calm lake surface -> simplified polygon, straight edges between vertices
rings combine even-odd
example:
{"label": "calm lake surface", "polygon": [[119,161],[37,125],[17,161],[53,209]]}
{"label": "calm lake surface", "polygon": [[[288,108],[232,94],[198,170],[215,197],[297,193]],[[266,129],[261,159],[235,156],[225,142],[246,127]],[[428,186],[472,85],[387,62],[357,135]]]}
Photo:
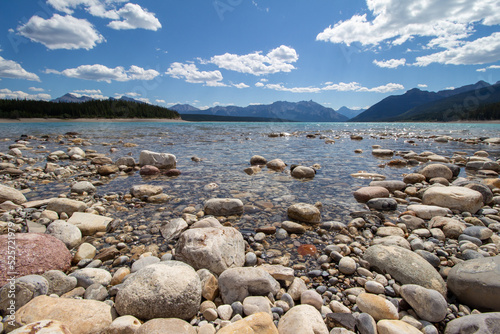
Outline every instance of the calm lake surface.
{"label": "calm lake surface", "polygon": [[[143,178],[137,173],[127,176],[117,176],[105,181],[103,186],[98,187],[98,196],[112,193],[125,194],[133,184],[152,184],[164,186],[164,193],[172,196],[174,200],[162,205],[167,209],[160,214],[152,210],[150,214],[154,219],[178,218],[186,204],[202,208],[204,201],[210,198],[236,197],[241,199],[246,206],[246,213],[240,221],[240,229],[252,229],[286,220],[286,208],[295,202],[323,203],[322,221],[331,220],[349,221],[349,212],[365,209],[363,205],[356,203],[352,195],[353,191],[370,183],[369,179],[354,179],[350,174],[361,170],[385,175],[389,179],[401,180],[403,174],[412,172],[416,167],[395,168],[382,166],[391,159],[380,159],[371,154],[372,144],[399,152],[413,151],[417,153],[428,151],[450,157],[458,151],[471,155],[477,150],[487,150],[493,158],[500,158],[500,145],[472,145],[457,141],[442,143],[435,142],[433,137],[443,135],[460,138],[500,137],[500,124],[372,123],[163,123],[137,122],[115,123],[110,122],[96,123],[63,122],[59,123],[28,123],[0,124],[0,138],[8,138],[12,140],[0,142],[1,152],[7,152],[8,146],[22,135],[31,135],[39,138],[47,134],[52,138],[71,131],[92,144],[81,148],[104,153],[114,160],[124,156],[133,156],[138,162],[140,150],[148,150],[174,154],[177,158],[177,167],[183,173],[178,177]],[[243,172],[253,155],[262,155],[268,160],[279,158],[289,165],[296,164],[311,166],[319,163],[321,167],[313,180],[305,181],[293,179],[288,170],[282,173],[272,172],[266,169],[252,177]],[[44,185],[34,182],[27,196],[28,200],[34,200],[69,192],[70,183],[60,184],[51,183]],[[66,149],[69,145],[52,140],[47,142],[32,141],[31,146],[45,145],[47,151]],[[25,156],[46,157],[47,153],[40,153],[35,150],[22,152]],[[218,184],[217,190],[205,190],[205,186],[211,183]],[[351,140],[353,134],[363,136],[363,141]],[[335,140],[335,144],[325,144],[326,138]],[[124,147],[124,143],[135,143],[137,147]],[[36,165],[44,166],[46,161],[40,158]],[[202,158],[201,162],[191,161],[192,156]],[[273,133],[290,135],[270,138]],[[355,154],[354,149],[362,149],[363,153]],[[59,164],[73,164],[70,160]],[[116,152],[111,153],[110,148],[117,148]]]}

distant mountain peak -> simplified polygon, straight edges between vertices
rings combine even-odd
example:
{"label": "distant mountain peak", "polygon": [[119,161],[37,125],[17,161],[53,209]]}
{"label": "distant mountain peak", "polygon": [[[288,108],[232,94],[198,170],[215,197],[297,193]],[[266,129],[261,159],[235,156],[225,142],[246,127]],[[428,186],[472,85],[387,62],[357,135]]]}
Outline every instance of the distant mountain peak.
{"label": "distant mountain peak", "polygon": [[66,93],[66,94],[58,98],[51,100],[51,102],[66,103],[80,103],[94,100],[94,99],[88,96],[83,95],[79,97],[76,95],[72,93]]}

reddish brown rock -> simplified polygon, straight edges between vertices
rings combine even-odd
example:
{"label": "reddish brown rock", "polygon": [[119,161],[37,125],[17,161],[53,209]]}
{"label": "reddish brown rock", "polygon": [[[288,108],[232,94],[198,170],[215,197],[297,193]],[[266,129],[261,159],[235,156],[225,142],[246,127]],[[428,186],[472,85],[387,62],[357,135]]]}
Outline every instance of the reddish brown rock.
{"label": "reddish brown rock", "polygon": [[181,171],[178,169],[169,169],[162,173],[164,175],[170,177],[178,176],[181,175]]}
{"label": "reddish brown rock", "polygon": [[150,165],[146,165],[142,167],[141,166],[140,172],[139,170],[140,175],[147,175],[145,176],[151,175],[155,175],[160,174],[160,169],[154,166]]}
{"label": "reddish brown rock", "polygon": [[[49,270],[56,270],[67,271],[70,267],[72,258],[71,254],[63,242],[56,238],[47,234],[29,233],[16,234],[15,241],[16,258],[15,259],[15,268],[10,268],[7,256],[0,256],[0,287],[7,283],[7,279],[11,277],[10,272],[15,272],[17,277],[33,274],[42,274]],[[0,235],[0,254],[7,254],[13,245],[8,235]]]}
{"label": "reddish brown rock", "polygon": [[355,198],[358,202],[364,203],[371,199],[376,198],[386,198],[390,196],[389,192],[386,188],[378,186],[370,186],[368,187],[364,187],[357,190],[353,193],[353,194]]}

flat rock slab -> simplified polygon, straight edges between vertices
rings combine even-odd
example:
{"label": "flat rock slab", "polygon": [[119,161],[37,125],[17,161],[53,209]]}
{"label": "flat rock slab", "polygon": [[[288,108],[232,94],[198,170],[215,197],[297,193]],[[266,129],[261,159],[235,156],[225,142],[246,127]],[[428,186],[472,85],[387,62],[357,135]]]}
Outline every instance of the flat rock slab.
{"label": "flat rock slab", "polygon": [[82,235],[87,236],[92,235],[98,232],[105,232],[109,223],[114,219],[112,218],[98,215],[87,213],[80,212],[76,212],[68,219],[68,223],[72,224],[79,228],[82,233]]}
{"label": "flat rock slab", "polygon": [[16,313],[16,322],[21,326],[37,321],[49,319],[57,320],[66,325],[73,334],[97,334],[102,332],[112,323],[112,317],[111,308],[107,303],[90,300],[82,300],[67,298],[54,298],[46,296],[39,296],[34,299],[19,309]]}
{"label": "flat rock slab", "polygon": [[369,262],[371,267],[377,271],[385,274],[387,273],[402,284],[416,284],[427,288],[436,290],[446,297],[447,290],[445,282],[435,268],[419,255],[407,249],[395,246],[390,246],[376,245],[368,248],[364,254],[363,259]]}
{"label": "flat rock slab", "polygon": [[454,266],[450,271],[448,277],[448,287],[458,298],[462,302],[471,307],[500,311],[500,256],[481,258],[465,261]]}

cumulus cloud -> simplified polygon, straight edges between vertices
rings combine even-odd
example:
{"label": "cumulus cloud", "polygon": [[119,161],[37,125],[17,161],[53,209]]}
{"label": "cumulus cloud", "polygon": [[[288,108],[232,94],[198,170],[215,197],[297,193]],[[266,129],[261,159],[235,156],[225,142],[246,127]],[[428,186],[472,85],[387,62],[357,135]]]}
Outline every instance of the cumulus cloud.
{"label": "cumulus cloud", "polygon": [[35,92],[41,92],[46,91],[42,88],[32,87],[29,87],[28,89]]}
{"label": "cumulus cloud", "polygon": [[[107,25],[111,28],[117,30],[130,29],[138,29],[138,28],[156,31],[161,28],[161,24],[154,14],[143,8],[139,4],[128,3],[128,0],[47,0],[48,3],[57,10],[70,15],[74,13],[74,9],[81,7],[90,14],[97,17],[106,18],[114,20]],[[119,4],[127,2],[124,6],[118,9]]]}
{"label": "cumulus cloud", "polygon": [[417,86],[420,88],[426,88],[429,86],[426,84],[418,84]]}
{"label": "cumulus cloud", "polygon": [[177,62],[173,62],[167,71],[166,74],[174,78],[179,79],[183,79],[187,82],[192,83],[202,83],[208,86],[227,86],[221,82],[223,79],[221,72],[217,70],[213,71],[200,71],[195,64],[185,64]]}
{"label": "cumulus cloud", "polygon": [[404,66],[406,63],[406,59],[404,58],[400,58],[402,59],[395,59],[385,60],[381,61],[375,60],[372,62],[377,66],[383,68],[387,68],[394,69],[400,66]]}
{"label": "cumulus cloud", "polygon": [[311,87],[294,87],[290,88],[286,87],[281,84],[268,84],[258,87],[263,87],[269,89],[280,91],[283,91],[295,93],[315,93],[323,91],[355,92],[365,92],[386,93],[390,92],[404,89],[404,86],[400,84],[391,83],[384,85],[371,88],[363,87],[359,83],[355,82],[345,83],[341,82],[337,84],[332,84],[322,87],[323,88],[310,86]]}
{"label": "cumulus cloud", "polygon": [[481,72],[485,72],[490,69],[500,69],[500,65],[492,65],[490,66],[489,66],[485,68],[481,68],[476,70],[476,71]]}
{"label": "cumulus cloud", "polygon": [[35,74],[27,71],[18,63],[14,61],[5,59],[0,56],[0,77],[6,78],[17,79],[23,79],[33,81],[40,81],[39,77]]}
{"label": "cumulus cloud", "polygon": [[[480,25],[490,26],[500,24],[500,2],[490,0],[477,0],[472,3],[467,1],[445,0],[417,0],[413,1],[385,0],[367,0],[367,6],[373,19],[369,19],[367,14],[353,16],[347,20],[338,22],[333,26],[327,28],[316,36],[317,41],[348,44],[359,43],[365,46],[378,46],[383,43],[390,45],[399,45],[418,37],[429,38],[428,42],[422,49],[430,49],[441,48],[445,51],[423,57],[416,65],[425,66],[434,62],[452,64],[477,64],[500,60],[500,56],[495,47],[493,56],[478,48],[474,49],[472,45],[484,44],[481,38],[465,41],[476,33],[475,26]],[[493,35],[488,37],[496,41],[497,37]]]}
{"label": "cumulus cloud", "polygon": [[82,7],[93,16],[101,17],[102,18],[119,19],[119,16],[114,9],[114,4],[117,3],[127,2],[129,0],[108,0],[104,1],[96,0],[47,0],[47,3],[57,10],[65,13],[70,15],[74,13],[75,8]]}
{"label": "cumulus cloud", "polygon": [[140,28],[155,31],[162,27],[161,24],[154,14],[147,11],[137,4],[127,3],[124,7],[118,10],[117,13],[122,20],[116,20],[109,23],[108,26],[113,29],[119,30],[130,29],[135,29]]}
{"label": "cumulus cloud", "polygon": [[316,93],[321,91],[321,89],[316,87],[295,87],[289,88],[285,87],[281,84],[266,84],[265,86],[266,88],[278,91],[282,91],[296,93]]}
{"label": "cumulus cloud", "polygon": [[285,45],[281,45],[264,55],[259,51],[244,55],[240,55],[227,53],[220,55],[213,56],[207,63],[212,63],[221,68],[238,72],[251,74],[257,76],[282,72],[289,72],[296,68],[291,64],[298,60],[298,55],[294,49]]}
{"label": "cumulus cloud", "polygon": [[148,70],[135,66],[136,65],[131,66],[129,70],[125,70],[125,68],[120,66],[113,68],[109,68],[103,65],[97,64],[92,65],[82,65],[75,68],[66,69],[60,72],[56,70],[49,69],[45,71],[47,73],[63,75],[67,77],[74,78],[97,81],[103,81],[110,83],[113,81],[121,81],[121,82],[133,80],[151,80],[160,75],[160,73],[152,69]]}
{"label": "cumulus cloud", "polygon": [[40,93],[42,94],[31,94],[21,91],[12,91],[9,89],[4,88],[6,89],[0,89],[0,99],[17,99],[38,100],[50,100],[52,97],[48,94]]}
{"label": "cumulus cloud", "polygon": [[74,90],[73,93],[82,94],[102,94],[101,90],[97,89],[98,90],[92,89],[93,90],[87,89],[83,90]]}
{"label": "cumulus cloud", "polygon": [[232,85],[237,88],[241,89],[250,87],[244,83],[235,84],[233,83]]}
{"label": "cumulus cloud", "polygon": [[162,99],[156,99],[155,102],[157,103],[161,103],[166,104],[166,101]]}
{"label": "cumulus cloud", "polygon": [[436,53],[416,58],[416,63],[413,65],[422,66],[426,66],[432,63],[460,65],[466,64],[464,65],[482,64],[494,62],[500,59],[500,33],[496,32],[489,36],[477,39],[473,41],[467,42],[460,46]]}
{"label": "cumulus cloud", "polygon": [[25,24],[16,29],[22,36],[26,37],[35,42],[41,43],[49,49],[93,49],[97,44],[105,41],[104,37],[97,31],[91,23],[84,19],[78,19],[69,15],[63,16],[55,14],[49,19],[44,19],[35,15]]}

